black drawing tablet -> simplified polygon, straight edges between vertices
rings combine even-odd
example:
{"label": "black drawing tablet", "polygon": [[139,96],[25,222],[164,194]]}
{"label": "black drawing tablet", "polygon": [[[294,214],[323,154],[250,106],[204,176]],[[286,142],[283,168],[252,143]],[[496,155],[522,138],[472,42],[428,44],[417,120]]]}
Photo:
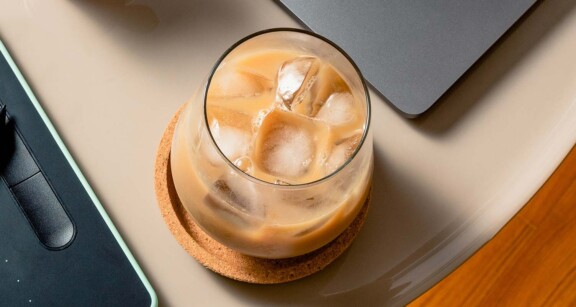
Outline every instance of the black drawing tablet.
{"label": "black drawing tablet", "polygon": [[0,305],[8,306],[155,306],[158,302],[154,291],[120,236],[33,94],[2,43],[0,42],[0,267]]}

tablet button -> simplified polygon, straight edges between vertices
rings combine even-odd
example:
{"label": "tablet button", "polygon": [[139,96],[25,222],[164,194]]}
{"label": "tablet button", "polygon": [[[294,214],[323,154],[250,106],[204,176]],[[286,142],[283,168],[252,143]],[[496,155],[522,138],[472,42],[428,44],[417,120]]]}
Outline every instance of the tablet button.
{"label": "tablet button", "polygon": [[11,188],[12,193],[24,212],[33,229],[44,246],[50,249],[60,249],[65,247],[74,239],[74,226],[59,200],[50,186],[42,173],[38,173],[22,182],[17,184]]}

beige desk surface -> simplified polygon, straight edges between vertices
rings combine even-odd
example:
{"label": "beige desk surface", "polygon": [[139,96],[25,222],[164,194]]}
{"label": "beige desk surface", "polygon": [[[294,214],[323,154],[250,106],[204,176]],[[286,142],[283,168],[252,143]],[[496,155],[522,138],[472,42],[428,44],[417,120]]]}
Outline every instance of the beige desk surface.
{"label": "beige desk surface", "polygon": [[214,305],[220,306],[286,304],[342,305],[347,303],[404,304],[419,295],[455,268],[495,234],[528,200],[549,176],[576,141],[576,4],[572,1],[549,0],[543,2],[426,116],[417,120],[407,120],[400,117],[372,92],[376,167],[372,209],[364,230],[348,252],[325,271],[303,280],[280,286],[256,286],[238,283],[219,277],[197,264],[177,243],[165,226],[156,204],[153,189],[153,167],[156,148],[165,126],[175,111],[193,92],[221,52],[244,35],[270,27],[299,26],[272,1],[106,0],[0,0],[0,36],[19,65],[70,150],[157,291],[161,304],[165,306]]}

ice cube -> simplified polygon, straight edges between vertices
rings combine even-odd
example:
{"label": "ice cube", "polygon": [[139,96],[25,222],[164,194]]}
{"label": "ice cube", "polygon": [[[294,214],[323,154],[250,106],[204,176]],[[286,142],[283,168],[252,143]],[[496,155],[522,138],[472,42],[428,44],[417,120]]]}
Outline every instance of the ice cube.
{"label": "ice cube", "polygon": [[317,82],[312,90],[314,98],[319,106],[323,105],[327,100],[329,96],[333,93],[342,92],[351,92],[347,83],[335,69],[331,65],[327,64],[320,69],[318,74],[318,78],[319,82]]}
{"label": "ice cube", "polygon": [[275,109],[265,117],[260,128],[258,133],[254,151],[255,157],[254,161],[258,167],[266,173],[273,176],[281,181],[288,182],[298,181],[305,178],[313,163],[323,149],[328,138],[328,127],[324,124],[290,112]]}
{"label": "ice cube", "polygon": [[265,151],[263,154],[264,166],[270,173],[281,176],[296,177],[304,174],[307,170],[314,157],[314,145],[311,137],[307,131],[294,126],[284,125],[273,130],[267,137],[265,145]]}
{"label": "ice cube", "polygon": [[250,132],[230,126],[221,125],[216,121],[214,121],[210,128],[213,137],[219,149],[230,161],[234,161],[241,156],[247,155],[246,154],[250,148],[251,138]]}
{"label": "ice cube", "polygon": [[362,133],[358,133],[353,136],[344,139],[336,143],[327,159],[326,164],[326,175],[330,174],[336,170],[346,162],[354,153],[362,137]]}
{"label": "ice cube", "polygon": [[306,94],[309,95],[292,111],[311,117],[315,117],[318,112],[327,100],[331,94],[338,92],[349,92],[349,88],[347,84],[336,70],[330,64],[325,64],[320,67],[316,80],[310,89]]}
{"label": "ice cube", "polygon": [[276,99],[283,108],[287,110],[293,110],[306,99],[310,100],[309,93],[310,89],[316,80],[316,76],[320,67],[320,63],[317,58],[306,56],[301,56],[283,63],[279,70],[277,80],[277,84]]}
{"label": "ice cube", "polygon": [[236,196],[233,199],[236,205],[241,207],[241,211],[255,217],[264,217],[265,213],[264,199],[264,195],[258,191],[258,185],[246,178],[245,175],[232,171],[227,174],[224,177],[231,191]]}
{"label": "ice cube", "polygon": [[276,80],[278,73],[278,68],[285,62],[295,58],[295,52],[276,50],[273,52],[261,52],[251,53],[234,59],[233,65],[240,67],[244,71],[251,72],[265,77],[271,80]]}
{"label": "ice cube", "polygon": [[272,91],[274,85],[273,81],[255,73],[248,72],[236,67],[229,67],[225,65],[217,70],[211,80],[208,93],[208,97],[222,97],[233,98],[244,97],[242,98],[259,96],[268,91]]}
{"label": "ice cube", "polygon": [[211,123],[217,122],[221,126],[228,126],[232,127],[249,132],[252,130],[253,120],[252,116],[246,114],[242,112],[235,110],[231,108],[222,107],[217,105],[207,104],[207,114],[208,122]]}
{"label": "ice cube", "polygon": [[318,65],[311,74],[308,82],[304,82],[306,86],[297,92],[289,106],[291,111],[300,114],[310,117],[315,117],[322,106],[327,100],[331,94],[338,92],[349,92],[349,88],[347,84],[336,70],[329,64]]}
{"label": "ice cube", "polygon": [[356,109],[354,105],[354,100],[353,96],[349,93],[332,93],[327,100],[317,113],[316,118],[325,122],[332,126],[336,126],[340,125],[345,124],[352,121],[356,116]]}
{"label": "ice cube", "polygon": [[[230,161],[234,161],[247,153],[251,145],[252,137],[252,117],[243,113],[230,109],[218,106],[207,105],[207,117],[210,124],[210,131],[218,147],[222,152]],[[210,137],[204,137],[201,144],[204,153],[211,164],[216,165],[224,164],[225,162],[211,142]]]}
{"label": "ice cube", "polygon": [[210,193],[206,196],[205,200],[208,205],[226,215],[228,219],[242,225],[249,225],[249,218],[243,215],[247,215],[251,218],[255,218],[260,219],[264,217],[266,212],[265,207],[259,196],[253,184],[241,178],[238,174],[230,173],[213,183]]}

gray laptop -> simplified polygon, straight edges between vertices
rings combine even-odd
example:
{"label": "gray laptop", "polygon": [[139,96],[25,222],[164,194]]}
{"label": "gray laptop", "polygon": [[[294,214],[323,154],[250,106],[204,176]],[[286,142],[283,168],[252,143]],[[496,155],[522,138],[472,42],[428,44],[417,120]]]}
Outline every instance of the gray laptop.
{"label": "gray laptop", "polygon": [[364,0],[359,1],[337,0],[317,0],[313,1],[293,0],[279,0],[282,4],[312,30],[332,40],[346,50],[359,66],[365,77],[391,104],[407,117],[415,117],[425,112],[527,11],[537,0]]}

